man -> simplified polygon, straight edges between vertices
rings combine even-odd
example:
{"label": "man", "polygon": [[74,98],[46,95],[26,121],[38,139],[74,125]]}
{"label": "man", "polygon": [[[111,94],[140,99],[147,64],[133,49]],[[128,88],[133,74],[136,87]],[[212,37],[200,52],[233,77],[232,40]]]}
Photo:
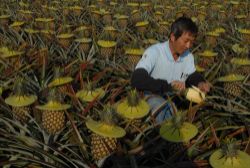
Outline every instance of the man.
{"label": "man", "polygon": [[[189,18],[183,17],[179,17],[171,26],[171,30],[169,40],[163,43],[159,43],[151,46],[145,51],[141,59],[138,63],[132,75],[131,81],[131,85],[137,89],[145,92],[145,93],[150,95],[148,102],[151,107],[152,112],[159,107],[165,100],[162,96],[173,91],[173,89],[181,91],[193,85],[198,87],[201,90],[206,93],[210,91],[210,86],[208,82],[206,82],[200,74],[196,72],[193,55],[189,50],[192,46],[198,33],[198,29],[194,22]],[[156,122],[159,123],[172,116],[171,115],[173,109],[169,103],[156,117]]]}

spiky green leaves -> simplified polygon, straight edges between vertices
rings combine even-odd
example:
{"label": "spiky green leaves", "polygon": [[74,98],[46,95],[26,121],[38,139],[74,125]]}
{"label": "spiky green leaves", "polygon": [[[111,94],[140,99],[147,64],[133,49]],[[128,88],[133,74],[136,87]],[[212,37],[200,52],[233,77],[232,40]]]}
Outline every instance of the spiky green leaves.
{"label": "spiky green leaves", "polygon": [[177,112],[175,116],[163,123],[160,129],[160,134],[162,137],[163,138],[171,142],[186,142],[193,138],[198,132],[198,130],[196,126],[190,123],[186,122],[185,121],[185,113],[181,112]]}
{"label": "spiky green leaves", "polygon": [[147,102],[139,97],[139,96],[136,90],[131,90],[128,95],[126,99],[125,100],[120,102],[117,107],[117,112],[122,116],[129,119],[136,119],[141,118],[145,116],[149,113],[150,108]]}

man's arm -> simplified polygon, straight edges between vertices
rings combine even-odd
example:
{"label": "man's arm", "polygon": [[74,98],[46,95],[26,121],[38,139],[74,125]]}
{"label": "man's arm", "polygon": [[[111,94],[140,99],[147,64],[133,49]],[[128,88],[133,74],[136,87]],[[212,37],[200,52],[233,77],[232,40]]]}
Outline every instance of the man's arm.
{"label": "man's arm", "polygon": [[206,93],[210,91],[211,84],[205,80],[201,74],[197,72],[195,72],[190,75],[189,76],[186,81],[186,85],[187,87],[191,87],[193,85],[197,87],[202,91]]}
{"label": "man's arm", "polygon": [[201,82],[205,82],[206,81],[201,74],[196,71],[194,73],[190,74],[186,80],[186,85],[187,87],[191,87],[193,85],[197,87],[199,86],[197,85]]}
{"label": "man's arm", "polygon": [[132,87],[136,88],[136,89],[144,91],[149,91],[153,93],[159,94],[163,94],[161,93],[172,91],[172,87],[171,86],[167,81],[159,79],[155,79],[150,76],[146,70],[142,68],[139,68],[135,70],[132,75],[131,82]]}

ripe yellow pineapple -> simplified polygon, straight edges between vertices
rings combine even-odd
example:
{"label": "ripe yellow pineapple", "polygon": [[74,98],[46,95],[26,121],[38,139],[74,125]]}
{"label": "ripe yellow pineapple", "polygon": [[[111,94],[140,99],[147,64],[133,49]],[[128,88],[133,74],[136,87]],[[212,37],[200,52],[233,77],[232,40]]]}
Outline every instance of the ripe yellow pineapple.
{"label": "ripe yellow pineapple", "polygon": [[117,139],[115,138],[103,137],[97,134],[93,133],[91,136],[91,151],[95,160],[99,160],[109,155],[111,152],[116,150],[117,148]]}
{"label": "ripe yellow pineapple", "polygon": [[117,111],[123,118],[128,119],[128,121],[129,127],[127,127],[129,132],[133,132],[135,129],[135,127],[139,128],[142,127],[142,123],[143,125],[141,118],[142,118],[148,114],[150,110],[150,108],[147,102],[141,98],[139,96],[138,92],[135,90],[131,90],[128,94],[127,98],[119,103],[117,106]]}
{"label": "ripe yellow pineapple", "polygon": [[192,139],[194,137],[195,137],[198,132],[198,130],[196,126],[188,122],[185,122],[185,119],[186,113],[181,111],[178,111],[172,118],[166,121],[161,125],[160,132],[161,137],[166,140],[170,142],[168,145],[168,153],[171,155],[173,155],[178,152],[183,150],[185,146],[185,142],[186,143]]}
{"label": "ripe yellow pineapple", "polygon": [[97,43],[100,47],[100,54],[102,57],[109,58],[112,56],[115,50],[116,43],[115,41],[99,40],[98,39]]}
{"label": "ripe yellow pineapple", "polygon": [[238,85],[240,85],[242,80],[244,80],[245,77],[241,75],[235,74],[230,74],[219,78],[218,81],[223,82],[224,82],[224,92],[228,98],[235,98],[239,96],[243,93],[243,89]]}
{"label": "ripe yellow pineapple", "polygon": [[209,161],[212,167],[215,168],[225,167],[226,168],[231,168],[235,167],[242,168],[248,168],[250,163],[250,156],[246,153],[238,149],[236,142],[234,139],[230,140],[231,139],[226,139],[224,143],[222,144],[221,148],[217,150],[210,156]]}
{"label": "ripe yellow pineapple", "polygon": [[62,93],[66,93],[68,90],[68,85],[72,80],[73,82],[73,78],[72,77],[64,76],[66,77],[61,76],[64,75],[62,71],[64,71],[59,67],[55,67],[54,72],[54,78],[48,85],[48,87],[58,87],[60,92]]}
{"label": "ripe yellow pineapple", "polygon": [[231,61],[231,63],[237,66],[237,69],[235,71],[236,74],[240,74],[241,75],[246,76],[250,74],[250,60],[247,58],[233,58]]}
{"label": "ripe yellow pineapple", "polygon": [[48,133],[53,134],[54,134],[63,128],[65,123],[65,116],[64,111],[57,111],[51,110],[47,110],[43,112],[42,117],[42,123],[43,127]]}
{"label": "ripe yellow pineapple", "polygon": [[13,106],[12,109],[13,115],[16,120],[23,122],[23,123],[28,121],[28,116],[31,112],[31,111],[30,107],[25,107],[27,106],[21,107],[17,107]]}
{"label": "ripe yellow pineapple", "polygon": [[28,93],[24,85],[24,80],[22,79],[17,79],[15,85],[14,83],[13,95],[10,96],[5,99],[5,103],[11,106],[12,106],[12,112],[15,119],[23,123],[27,122],[29,118],[28,115],[32,114],[31,113],[31,109],[29,106],[34,103],[37,99],[37,96],[28,94]]}
{"label": "ripe yellow pineapple", "polygon": [[115,152],[118,146],[118,143],[117,138],[123,137],[126,133],[125,134],[125,130],[120,127],[115,125],[117,121],[115,121],[116,119],[116,114],[114,110],[109,104],[104,107],[104,111],[103,111],[99,113],[100,117],[100,121],[95,121],[90,118],[87,119],[86,126],[93,132],[91,136],[91,151],[92,155],[95,160],[99,160],[109,155],[113,152]]}
{"label": "ripe yellow pineapple", "polygon": [[206,69],[207,68],[212,65],[213,65],[213,64],[215,60],[215,58],[218,54],[219,53],[215,52],[212,50],[206,49],[208,50],[204,50],[202,53],[198,53],[199,56],[201,56],[199,60],[199,66]]}
{"label": "ripe yellow pineapple", "polygon": [[105,95],[105,91],[101,88],[94,88],[94,84],[92,82],[88,82],[84,88],[76,93],[76,97],[78,97],[81,101],[86,102],[91,102],[95,99],[100,99]]}
{"label": "ripe yellow pineapple", "polygon": [[[59,94],[54,91],[56,90],[52,89],[49,94],[49,99],[48,103],[44,105],[40,105],[36,106],[36,108],[43,111],[42,116],[42,124],[44,129],[50,134],[54,134],[61,130],[64,126],[65,122],[65,116],[64,111],[71,107],[70,106],[69,104],[61,104],[59,98],[61,97],[57,97],[58,95]],[[54,94],[58,94],[56,95]]]}

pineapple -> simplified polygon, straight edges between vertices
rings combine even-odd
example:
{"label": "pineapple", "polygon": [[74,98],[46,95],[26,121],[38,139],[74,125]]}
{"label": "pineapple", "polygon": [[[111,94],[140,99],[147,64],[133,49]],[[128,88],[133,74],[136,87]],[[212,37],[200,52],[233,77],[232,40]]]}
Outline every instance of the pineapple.
{"label": "pineapple", "polygon": [[140,21],[136,23],[135,26],[136,27],[138,32],[141,34],[147,33],[146,32],[148,28],[149,24],[149,22],[147,21]]}
{"label": "pineapple", "polygon": [[190,102],[200,103],[204,102],[205,98],[205,93],[204,93],[198,88],[194,86],[191,87],[193,88],[190,88],[186,89],[184,94],[185,94],[187,100],[192,101]]}
{"label": "pineapple", "polygon": [[[61,111],[47,110],[43,112],[42,117],[42,124],[44,129],[50,134],[54,134],[59,131],[64,127],[65,121],[65,115],[63,111]],[[53,105],[51,106],[55,106],[54,104],[55,104],[54,102]]]}
{"label": "pineapple", "polygon": [[221,167],[230,168],[248,168],[250,164],[250,156],[246,153],[237,149],[236,142],[233,142],[236,140],[226,140],[225,142],[220,149],[217,150],[210,156],[209,161],[212,167],[215,168],[223,168]]}
{"label": "pineapple", "polygon": [[250,29],[239,29],[238,31],[241,33],[242,37],[242,42],[247,44],[250,45]]}
{"label": "pineapple", "polygon": [[112,152],[110,151],[115,151],[117,148],[117,139],[113,138],[106,137],[106,138],[93,133],[91,136],[91,151],[95,160],[99,160],[107,156]]}
{"label": "pineapple", "polygon": [[185,117],[186,113],[179,111],[181,112],[176,112],[176,113],[173,117],[162,124],[160,130],[160,135],[165,139],[168,141],[173,142],[187,142],[195,136],[198,132],[198,130],[196,126],[190,123],[186,122],[185,121]]}
{"label": "pineapple", "polygon": [[186,113],[179,111],[170,119],[163,123],[160,128],[160,134],[162,138],[170,142],[168,145],[168,154],[171,156],[176,153],[183,150],[185,147],[185,143],[186,143],[192,139],[198,132],[198,130],[196,126],[190,123],[186,122],[185,121],[185,117]]}
{"label": "pineapple", "polygon": [[125,134],[125,130],[115,125],[117,121],[115,121],[116,119],[116,114],[114,110],[109,104],[104,107],[104,111],[103,111],[99,113],[100,117],[100,121],[95,121],[90,118],[87,120],[86,124],[87,128],[89,128],[93,132],[91,136],[91,152],[93,156],[93,158],[97,161],[106,157],[116,150],[118,146],[118,143],[117,138],[123,137]]}
{"label": "pineapple", "polygon": [[240,85],[242,80],[244,80],[245,77],[241,75],[234,74],[230,74],[223,77],[221,77],[217,80],[221,82],[225,82],[224,85],[224,92],[228,98],[235,98],[241,96],[243,92],[243,89],[238,85]]}
{"label": "pineapple", "polygon": [[105,95],[105,91],[101,88],[95,88],[94,90],[94,86],[93,83],[89,82],[87,83],[85,88],[81,90],[76,93],[76,97],[77,97],[81,100],[85,102],[91,102],[95,99],[97,98],[100,99]]}
{"label": "pineapple", "polygon": [[102,57],[108,58],[112,56],[114,52],[116,44],[118,44],[114,41],[100,40],[98,40],[97,43],[100,47],[100,53]]}
{"label": "pineapple", "polygon": [[10,18],[12,16],[8,15],[0,15],[0,21],[1,25],[6,26],[9,24]]}
{"label": "pineapple", "polygon": [[128,24],[128,18],[130,18],[126,15],[117,15],[117,17],[116,17],[118,21],[118,23],[117,23],[119,28],[124,30],[125,29],[127,28]]}
{"label": "pineapple", "polygon": [[142,54],[143,56],[144,50],[145,49],[139,48],[128,48],[126,49],[125,50],[125,54],[127,55],[129,64],[134,66],[138,63],[141,58]]}
{"label": "pineapple", "polygon": [[22,28],[25,23],[26,22],[18,21],[14,21],[10,26],[11,28],[17,32],[20,32]]}
{"label": "pineapple", "polygon": [[91,48],[92,44],[92,39],[90,38],[82,38],[74,40],[79,43],[79,49],[85,53],[88,54]]}
{"label": "pineapple", "polygon": [[130,133],[132,133],[135,129],[136,131],[135,127],[137,128],[141,128],[143,124],[141,118],[142,118],[148,114],[150,110],[150,108],[147,102],[139,97],[139,95],[136,90],[131,90],[128,94],[127,98],[119,103],[117,106],[117,112],[124,118],[128,120],[127,122],[128,126],[127,128]]}
{"label": "pineapple", "polygon": [[206,35],[206,42],[208,46],[213,48],[217,46],[217,41],[219,40],[217,40],[219,36],[219,33],[212,31],[210,33],[209,31]]}
{"label": "pineapple", "polygon": [[72,37],[73,39],[74,34],[68,33],[61,33],[63,34],[59,34],[57,37],[58,42],[62,47],[66,49],[69,48],[72,42]]}
{"label": "pineapple", "polygon": [[2,59],[6,60],[6,61],[9,65],[11,67],[7,67],[5,71],[12,70],[10,71],[17,70],[21,67],[22,64],[21,63],[21,57],[24,53],[24,51],[18,51],[11,49],[7,47],[1,47],[0,50],[0,52]]}
{"label": "pineapple", "polygon": [[129,93],[127,98],[119,103],[117,106],[117,110],[118,114],[119,114],[125,118],[131,119],[131,120],[135,119],[139,119],[145,116],[149,113],[150,108],[146,101],[140,98],[136,90],[131,90]]}
{"label": "pineapple", "polygon": [[235,71],[236,74],[240,74],[241,75],[246,76],[250,74],[250,60],[246,58],[233,58],[231,61],[232,64],[238,66],[236,70]]}
{"label": "pineapple", "polygon": [[42,116],[42,124],[44,129],[50,134],[55,134],[63,128],[65,123],[65,117],[64,110],[66,110],[71,107],[70,106],[69,104],[61,104],[60,101],[60,94],[58,98],[58,93],[55,93],[55,89],[52,89],[50,92],[48,97],[49,97],[47,104],[43,105],[40,105],[36,106],[36,108],[43,111]]}
{"label": "pineapple", "polygon": [[168,34],[169,27],[169,23],[166,21],[160,21],[159,24],[158,33],[163,36]]}
{"label": "pineapple", "polygon": [[12,110],[14,118],[19,121],[23,123],[26,123],[30,117],[27,116],[31,114],[31,109],[29,106],[34,103],[37,99],[37,96],[27,94],[27,91],[24,84],[24,80],[20,78],[21,79],[17,79],[15,84],[14,85],[14,90],[13,92],[14,94],[10,96],[5,99],[5,103],[11,106],[12,106]]}
{"label": "pineapple", "polygon": [[198,65],[203,68],[206,69],[210,67],[210,66],[214,64],[215,58],[218,54],[219,53],[215,52],[212,50],[206,49],[208,50],[204,50],[202,53],[198,53],[199,57],[200,55],[201,57],[199,60],[199,61]]}
{"label": "pineapple", "polygon": [[112,23],[112,16],[111,12],[103,10],[101,10],[102,14],[102,19],[104,24],[107,25],[111,25]]}
{"label": "pineapple", "polygon": [[73,78],[71,77],[62,77],[63,73],[64,72],[60,72],[63,71],[58,67],[57,66],[54,70],[54,77],[53,81],[48,84],[48,87],[58,87],[60,92],[62,93],[66,93],[68,90],[68,86],[67,86],[72,80],[73,82]]}

